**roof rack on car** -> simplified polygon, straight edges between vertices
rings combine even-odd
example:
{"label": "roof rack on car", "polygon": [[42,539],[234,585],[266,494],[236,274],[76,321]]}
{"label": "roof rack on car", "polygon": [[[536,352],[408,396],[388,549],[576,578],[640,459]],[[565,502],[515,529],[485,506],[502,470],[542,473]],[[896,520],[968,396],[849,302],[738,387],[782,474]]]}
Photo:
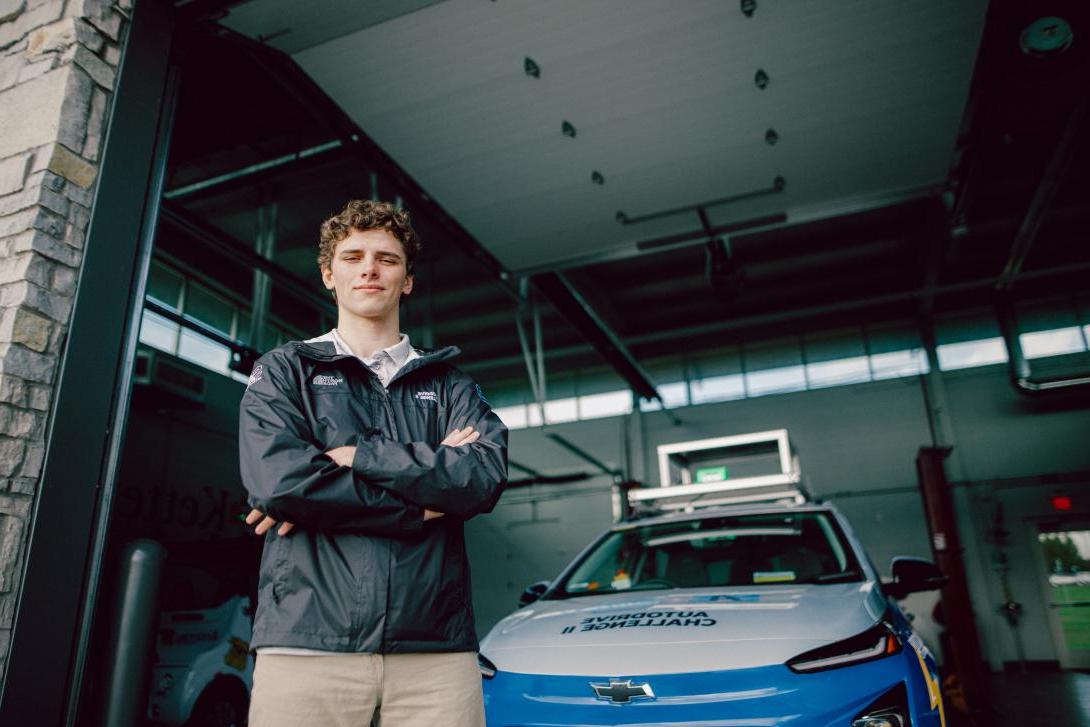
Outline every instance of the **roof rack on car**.
{"label": "roof rack on car", "polygon": [[660,472],[660,487],[632,488],[627,493],[629,517],[633,518],[721,505],[780,502],[805,503],[809,498],[802,484],[797,455],[792,450],[786,429],[667,444],[657,447]]}

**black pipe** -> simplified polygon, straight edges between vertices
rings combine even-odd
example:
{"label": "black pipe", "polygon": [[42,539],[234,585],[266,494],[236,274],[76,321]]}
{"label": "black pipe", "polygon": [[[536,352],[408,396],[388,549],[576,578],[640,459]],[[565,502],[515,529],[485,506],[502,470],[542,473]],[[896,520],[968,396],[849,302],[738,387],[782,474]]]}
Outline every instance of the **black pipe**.
{"label": "black pipe", "polygon": [[1019,393],[1027,395],[1038,395],[1051,392],[1062,391],[1066,392],[1090,390],[1090,373],[1084,374],[1049,377],[1034,377],[1031,365],[1025,355],[1021,345],[1016,313],[1012,302],[1004,295],[999,294],[996,299],[996,315],[1008,355],[1008,372],[1010,383]]}

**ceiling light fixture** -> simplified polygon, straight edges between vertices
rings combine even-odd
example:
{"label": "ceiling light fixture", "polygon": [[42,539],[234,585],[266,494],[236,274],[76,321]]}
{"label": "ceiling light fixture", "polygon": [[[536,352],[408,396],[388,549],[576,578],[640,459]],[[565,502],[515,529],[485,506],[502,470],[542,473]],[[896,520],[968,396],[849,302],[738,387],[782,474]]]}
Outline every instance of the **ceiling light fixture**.
{"label": "ceiling light fixture", "polygon": [[527,75],[536,78],[540,78],[541,74],[540,66],[532,59],[529,57],[524,58],[524,70]]}
{"label": "ceiling light fixture", "polygon": [[747,18],[751,18],[754,14],[757,6],[756,0],[741,0],[740,6],[742,12]]}
{"label": "ceiling light fixture", "polygon": [[754,81],[756,86],[761,90],[766,89],[770,81],[768,74],[762,69],[758,69],[755,75]]}
{"label": "ceiling light fixture", "polygon": [[591,175],[591,179],[592,183],[600,186],[604,185],[605,181],[604,177],[598,170],[594,170]]}
{"label": "ceiling light fixture", "polygon": [[570,122],[565,120],[562,124],[562,133],[566,136],[573,138],[576,136],[576,130],[574,126]]}
{"label": "ceiling light fixture", "polygon": [[774,129],[770,128],[766,131],[765,140],[767,144],[771,145],[775,145],[779,139],[779,135]]}
{"label": "ceiling light fixture", "polygon": [[1038,58],[1051,57],[1062,53],[1069,49],[1073,41],[1073,31],[1071,25],[1063,18],[1052,16],[1046,16],[1036,20],[1025,28],[1020,35],[1019,44],[1023,53],[1029,56]]}

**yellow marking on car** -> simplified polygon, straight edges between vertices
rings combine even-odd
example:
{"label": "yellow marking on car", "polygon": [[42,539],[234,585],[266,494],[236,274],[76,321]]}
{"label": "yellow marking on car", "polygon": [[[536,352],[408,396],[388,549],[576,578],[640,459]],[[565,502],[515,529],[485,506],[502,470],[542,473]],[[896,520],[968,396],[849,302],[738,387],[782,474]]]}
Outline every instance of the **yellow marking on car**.
{"label": "yellow marking on car", "polygon": [[230,645],[224,659],[224,663],[234,668],[239,671],[245,671],[247,663],[249,648],[249,643],[236,637],[230,637]]}
{"label": "yellow marking on car", "polygon": [[941,695],[941,688],[938,676],[934,674],[927,664],[925,656],[929,653],[918,634],[913,634],[909,641],[917,657],[927,687],[931,709],[938,709],[941,727],[945,727],[946,723]]}

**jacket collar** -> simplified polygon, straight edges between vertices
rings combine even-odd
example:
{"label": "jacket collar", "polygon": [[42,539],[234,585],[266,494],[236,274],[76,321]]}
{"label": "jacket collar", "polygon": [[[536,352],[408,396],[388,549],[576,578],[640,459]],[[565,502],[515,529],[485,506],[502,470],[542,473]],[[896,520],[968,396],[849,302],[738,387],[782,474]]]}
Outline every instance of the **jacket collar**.
{"label": "jacket collar", "polygon": [[[349,359],[362,363],[355,355],[338,353],[335,344],[332,340],[293,341],[293,346],[298,354],[303,357],[314,361],[327,362]],[[391,380],[390,383],[415,370],[454,358],[462,352],[457,346],[448,346],[435,349],[414,348],[421,356],[406,363]]]}

